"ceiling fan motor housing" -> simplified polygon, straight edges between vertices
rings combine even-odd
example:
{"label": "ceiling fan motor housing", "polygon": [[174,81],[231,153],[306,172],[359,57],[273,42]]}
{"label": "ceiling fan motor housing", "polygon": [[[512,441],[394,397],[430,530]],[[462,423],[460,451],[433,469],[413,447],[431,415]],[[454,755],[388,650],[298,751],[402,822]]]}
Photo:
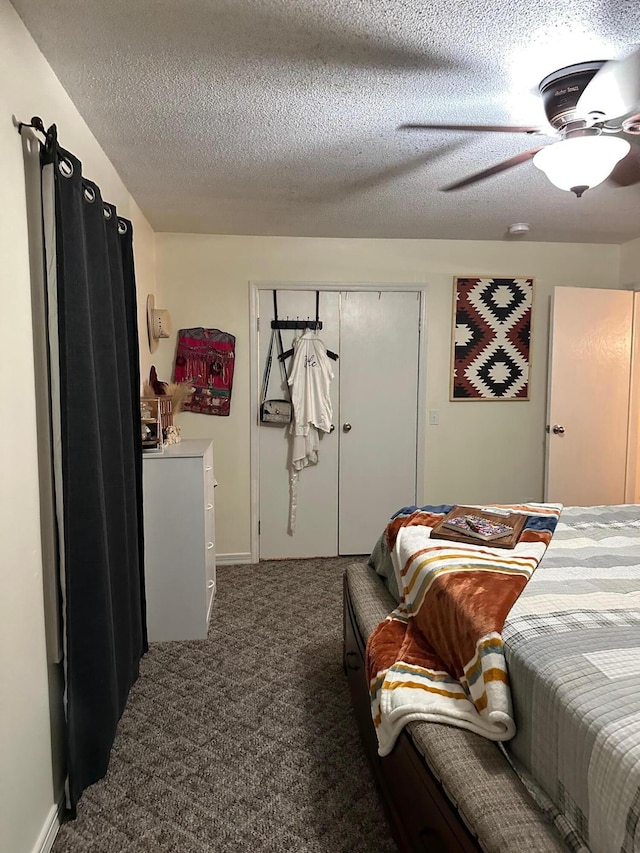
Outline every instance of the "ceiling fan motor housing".
{"label": "ceiling fan motor housing", "polygon": [[576,111],[576,106],[580,97],[589,83],[604,64],[604,60],[571,65],[554,72],[543,79],[539,85],[546,115],[549,122],[556,130],[562,130],[567,124],[579,120],[585,120],[588,116],[577,116]]}

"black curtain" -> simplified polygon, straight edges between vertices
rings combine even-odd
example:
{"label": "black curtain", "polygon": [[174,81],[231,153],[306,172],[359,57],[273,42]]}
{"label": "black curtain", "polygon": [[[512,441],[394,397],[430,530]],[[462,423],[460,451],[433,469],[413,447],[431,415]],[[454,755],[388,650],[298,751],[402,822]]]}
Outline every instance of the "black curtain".
{"label": "black curtain", "polygon": [[142,498],[142,459],[139,402],[140,386],[136,296],[131,222],[118,216],[115,206],[103,201],[98,186],[83,177],[81,161],[58,146],[55,125],[48,132],[42,155],[44,228],[46,244],[52,389],[54,463],[63,609],[67,735],[68,807],[73,815],[83,789],[105,775],[116,728],[147,645],[144,594]]}

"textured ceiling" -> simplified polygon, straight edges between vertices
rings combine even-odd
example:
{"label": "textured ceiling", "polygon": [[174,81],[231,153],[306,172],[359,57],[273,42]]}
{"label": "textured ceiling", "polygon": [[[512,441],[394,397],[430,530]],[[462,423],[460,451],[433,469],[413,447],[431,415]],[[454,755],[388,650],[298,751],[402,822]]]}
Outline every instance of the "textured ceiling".
{"label": "textured ceiling", "polygon": [[[156,231],[278,235],[484,239],[502,239],[510,223],[524,221],[532,225],[529,239],[550,241],[621,242],[640,236],[640,185],[622,188],[606,183],[577,198],[552,186],[531,161],[464,190],[444,194],[438,188],[533,146],[527,135],[399,131],[401,123],[545,124],[537,86],[544,75],[573,62],[625,57],[640,39],[640,2],[636,0],[306,0],[57,0],[11,0],[21,18]],[[42,102],[41,113],[46,124],[57,120]],[[64,146],[64,126],[58,128]]]}

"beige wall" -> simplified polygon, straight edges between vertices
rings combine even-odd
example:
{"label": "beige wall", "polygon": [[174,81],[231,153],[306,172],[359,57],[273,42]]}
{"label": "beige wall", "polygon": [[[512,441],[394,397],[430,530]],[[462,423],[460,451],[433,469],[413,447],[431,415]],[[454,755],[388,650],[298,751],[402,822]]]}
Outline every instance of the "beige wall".
{"label": "beige wall", "polygon": [[138,284],[142,293],[154,288],[154,234],[7,0],[0,0],[0,148],[2,163],[0,222],[0,284],[3,302],[0,314],[0,347],[5,391],[0,395],[0,472],[0,723],[0,853],[27,853],[39,849],[54,814],[47,670],[44,624],[40,531],[30,284],[24,175],[21,139],[12,123],[12,115],[27,122],[34,114],[58,125],[61,142],[83,160],[85,173],[100,185],[106,199],[116,203],[120,212],[134,222]]}
{"label": "beige wall", "polygon": [[621,245],[620,276],[620,285],[624,287],[633,287],[640,290],[640,238]]}
{"label": "beige wall", "polygon": [[[185,436],[214,438],[216,474],[218,480],[216,516],[218,553],[239,554],[250,552],[250,425],[254,415],[249,406],[249,282],[403,282],[425,284],[428,289],[427,360],[426,391],[427,407],[440,409],[440,425],[427,427],[423,492],[427,501],[505,501],[542,498],[549,298],[554,286],[617,287],[619,280],[620,247],[608,245],[537,244],[498,242],[276,238],[157,234],[158,294],[172,315],[175,329],[193,326],[217,327],[237,335],[237,354],[231,413],[227,419],[188,414],[178,416]],[[535,276],[535,284],[530,402],[448,402],[453,275]],[[162,342],[154,358],[161,378],[170,379],[176,332],[169,341]],[[476,438],[490,451],[476,462],[456,452],[455,448]]]}
{"label": "beige wall", "polygon": [[[54,808],[42,590],[33,355],[31,341],[31,308],[23,168],[20,138],[11,123],[11,115],[23,120],[35,114],[58,125],[61,141],[83,160],[85,173],[102,186],[103,194],[134,222],[143,376],[154,362],[162,378],[169,378],[176,334],[151,357],[146,341],[145,297],[155,290],[156,243],[159,281],[155,304],[171,309],[176,328],[194,325],[216,326],[237,335],[237,364],[231,416],[225,419],[184,414],[180,419],[186,436],[212,436],[216,447],[218,551],[231,554],[248,552],[250,503],[249,436],[253,414],[249,405],[249,281],[406,282],[428,285],[428,337],[427,408],[440,408],[440,426],[427,428],[424,480],[425,500],[506,500],[541,496],[548,299],[556,285],[613,286],[638,282],[640,240],[623,247],[434,241],[335,240],[157,235],[157,239],[7,0],[0,0],[0,107],[0,147],[3,163],[0,245],[2,302],[0,341],[6,382],[15,381],[15,387],[1,395],[0,492],[0,645],[2,681],[0,711],[0,853],[28,853],[39,848]],[[533,275],[537,279],[530,403],[448,403],[448,383],[452,276],[456,274]],[[501,464],[471,464],[454,456],[455,441],[479,435],[496,449]]]}

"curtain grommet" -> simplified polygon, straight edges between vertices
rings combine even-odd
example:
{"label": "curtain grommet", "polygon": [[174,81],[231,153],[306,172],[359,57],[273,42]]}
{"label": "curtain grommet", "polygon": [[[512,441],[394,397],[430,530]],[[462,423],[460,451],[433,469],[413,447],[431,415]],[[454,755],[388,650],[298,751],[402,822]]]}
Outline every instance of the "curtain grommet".
{"label": "curtain grommet", "polygon": [[72,177],[74,172],[74,168],[73,164],[69,159],[65,158],[61,158],[58,163],[58,168],[63,177],[68,178]]}
{"label": "curtain grommet", "polygon": [[89,203],[93,203],[96,198],[96,194],[92,187],[88,186],[83,186],[83,195],[85,199]]}

